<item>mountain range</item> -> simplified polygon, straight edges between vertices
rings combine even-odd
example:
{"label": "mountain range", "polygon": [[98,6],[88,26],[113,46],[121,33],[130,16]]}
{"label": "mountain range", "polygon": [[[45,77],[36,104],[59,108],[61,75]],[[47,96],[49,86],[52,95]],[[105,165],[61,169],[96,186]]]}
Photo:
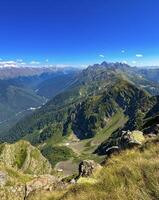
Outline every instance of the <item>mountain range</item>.
{"label": "mountain range", "polygon": [[[7,90],[12,94],[11,99],[17,107],[21,110],[26,100],[28,106],[32,107],[31,112],[10,124],[0,135],[1,146],[0,147],[0,159],[5,172],[12,167],[11,180],[13,185],[13,174],[20,170],[22,174],[17,177],[22,177],[26,180],[16,179],[16,183],[26,184],[25,191],[23,198],[31,200],[36,196],[40,199],[38,195],[42,195],[46,199],[74,199],[77,193],[80,194],[81,199],[117,199],[130,199],[125,193],[129,192],[131,197],[132,191],[139,190],[134,199],[141,199],[142,194],[149,200],[156,199],[157,195],[154,191],[150,182],[150,175],[154,184],[158,183],[154,176],[150,172],[148,166],[157,173],[157,169],[153,160],[157,155],[153,152],[158,152],[159,112],[159,69],[140,68],[134,67],[121,63],[110,63],[105,62],[90,66],[83,70],[69,68],[54,72],[46,72],[40,74],[3,79],[0,85],[2,89],[1,97],[6,98]],[[123,194],[121,191],[121,186],[125,187],[125,184],[135,188],[131,190],[125,189]],[[30,103],[22,91],[30,91],[27,97],[32,99]],[[48,185],[48,181],[54,177],[56,177],[53,182],[53,186]],[[98,172],[91,175],[89,170],[97,168]],[[44,177],[36,177],[38,184],[33,177],[38,173]],[[113,194],[113,184],[117,189],[118,194]],[[70,181],[75,181],[76,183],[71,190]],[[33,191],[28,193],[28,182]],[[45,177],[46,172],[50,174],[51,178]],[[140,180],[142,184],[136,184],[136,180]],[[140,189],[140,185],[144,190],[144,195]],[[11,101],[8,101],[9,106],[12,106]],[[151,161],[145,161],[148,157]],[[89,194],[92,188],[94,192]],[[146,180],[147,185],[142,183]],[[32,104],[34,99],[36,104]],[[16,91],[14,87],[19,88]],[[10,86],[13,90],[9,90]],[[21,93],[17,93],[20,89]],[[109,181],[105,180],[109,177]],[[102,184],[106,184],[105,188]],[[96,186],[100,192],[98,193]],[[159,191],[155,188],[155,192]]]}
{"label": "mountain range", "polygon": [[[107,119],[103,119],[111,117],[121,109],[127,117],[132,118],[127,123],[128,128],[134,129],[135,123],[134,121],[137,117],[138,112],[146,113],[155,105],[158,100],[159,99],[153,95],[158,95],[159,83],[158,84],[159,78],[152,81],[151,76],[147,71],[153,71],[149,69],[144,69],[134,68],[122,63],[108,63],[104,62],[100,65],[97,64],[89,67],[81,72],[71,79],[70,75],[62,78],[69,82],[67,86],[65,83],[66,88],[39,109],[33,113],[33,115],[26,118],[17,124],[16,126],[22,126],[20,133],[26,135],[34,130],[38,130],[42,128],[47,124],[54,122],[64,122],[63,127],[63,134],[66,134],[69,125],[73,128],[73,132],[80,138],[88,138],[93,136],[93,129],[96,129],[95,124],[100,127],[105,126]],[[48,83],[48,79],[46,84],[41,83],[42,87],[43,88],[54,84]],[[84,129],[80,131],[80,126],[82,122]],[[57,78],[60,82],[58,75],[56,78],[51,80],[56,82]],[[85,131],[87,135],[82,136]],[[28,119],[30,123],[26,123]],[[18,134],[18,130],[14,131]],[[56,87],[57,91],[60,88]],[[15,136],[15,134],[10,133]]]}
{"label": "mountain range", "polygon": [[67,68],[63,69],[63,68],[58,69],[54,68],[32,68],[26,67],[28,68],[0,68],[0,131],[1,133],[5,131],[23,117],[44,104],[51,98],[60,92],[65,90],[70,83],[74,80],[76,72],[78,71],[71,68]]}

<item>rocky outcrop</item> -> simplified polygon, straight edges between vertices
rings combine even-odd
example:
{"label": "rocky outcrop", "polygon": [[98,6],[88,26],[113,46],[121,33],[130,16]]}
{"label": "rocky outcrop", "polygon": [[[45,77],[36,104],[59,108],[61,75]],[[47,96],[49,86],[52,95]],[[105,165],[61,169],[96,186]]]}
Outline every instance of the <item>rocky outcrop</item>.
{"label": "rocky outcrop", "polygon": [[110,156],[113,153],[119,153],[121,150],[129,148],[133,148],[134,147],[140,145],[144,142],[145,138],[143,134],[143,132],[139,131],[131,131],[133,132],[127,131],[123,131],[117,135],[113,135],[107,140],[100,145],[95,152],[101,155],[106,155]]}
{"label": "rocky outcrop", "polygon": [[53,191],[57,188],[61,188],[65,186],[63,182],[55,176],[49,175],[52,171],[51,165],[45,157],[41,153],[37,148],[32,146],[29,142],[24,141],[20,141],[14,144],[9,144],[5,143],[0,145],[0,200],[28,200],[30,195],[34,195],[34,193],[41,191]]}
{"label": "rocky outcrop", "polygon": [[101,167],[99,164],[92,160],[85,160],[81,162],[79,166],[79,177],[88,177],[97,172]]}
{"label": "rocky outcrop", "polygon": [[28,200],[30,196],[32,196],[40,191],[51,191],[51,192],[58,188],[59,189],[60,189],[65,187],[65,184],[59,179],[54,176],[50,175],[43,175],[35,177],[30,177],[33,179],[29,181],[25,183],[24,183],[21,181],[22,177],[18,178],[20,179],[18,180],[15,179],[11,181],[11,177],[5,173],[4,172],[0,172],[0,200]]}
{"label": "rocky outcrop", "polygon": [[61,180],[55,177],[56,176],[48,175],[44,175],[37,177],[31,181],[27,183],[26,184],[25,191],[26,189],[26,198],[31,195],[35,192],[42,191],[40,190],[49,191],[54,191],[55,189],[64,187],[64,184],[60,181]]}
{"label": "rocky outcrop", "polygon": [[0,161],[4,163],[4,164],[17,170],[21,170],[23,172],[27,174],[33,174],[37,175],[48,174],[51,172],[52,168],[50,163],[49,162],[41,153],[37,148],[32,146],[29,142],[25,141],[20,141],[14,144],[8,144],[6,143],[1,145],[0,148],[1,149],[0,154]]}
{"label": "rocky outcrop", "polygon": [[142,132],[140,131],[131,131],[133,132],[127,131],[123,131],[122,134],[119,139],[118,144],[118,145],[120,149],[129,148],[136,146],[141,145],[144,140],[144,137]]}

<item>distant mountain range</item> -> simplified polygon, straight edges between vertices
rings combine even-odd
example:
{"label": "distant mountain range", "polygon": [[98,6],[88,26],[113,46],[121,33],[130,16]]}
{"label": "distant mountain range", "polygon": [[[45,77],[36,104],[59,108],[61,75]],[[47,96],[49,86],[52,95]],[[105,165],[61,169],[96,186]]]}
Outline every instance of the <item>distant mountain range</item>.
{"label": "distant mountain range", "polygon": [[52,67],[4,67],[0,68],[0,79],[8,79],[20,77],[36,76],[36,75],[38,76],[45,73],[49,74],[51,73],[62,72],[66,72],[66,73],[71,70],[72,71],[76,70],[75,69],[70,67],[63,68],[61,67],[62,68]]}
{"label": "distant mountain range", "polygon": [[0,132],[4,132],[18,120],[44,104],[51,98],[60,92],[65,90],[70,83],[74,80],[75,76],[78,71],[77,69],[69,68],[31,68],[27,67],[23,68],[0,68]]}

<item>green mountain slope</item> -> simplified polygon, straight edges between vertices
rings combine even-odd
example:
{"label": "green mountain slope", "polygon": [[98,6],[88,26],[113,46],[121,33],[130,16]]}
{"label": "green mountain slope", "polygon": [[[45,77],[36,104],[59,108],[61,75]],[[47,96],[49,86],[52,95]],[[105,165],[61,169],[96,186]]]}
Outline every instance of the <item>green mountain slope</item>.
{"label": "green mountain slope", "polygon": [[[102,128],[106,127],[108,120],[116,113],[122,110],[129,119],[127,123],[127,129],[131,127],[131,129],[140,127],[140,122],[146,113],[152,108],[156,101],[154,97],[154,99],[149,95],[145,92],[137,88],[137,87],[126,81],[118,81],[111,87],[107,86],[106,91],[99,94],[94,94],[93,96],[83,97],[79,98],[78,94],[78,90],[71,90],[65,93],[60,94],[34,114],[30,118],[30,116],[18,124],[11,130],[10,135],[16,139],[23,137],[28,134],[33,133],[33,131],[40,130],[39,134],[39,142],[43,141],[54,134],[54,131],[58,133],[58,129],[61,133],[61,135],[67,135],[73,131],[76,136],[81,139],[91,138]],[[36,134],[36,135],[38,139],[38,134]],[[13,135],[14,131],[16,133]]]}

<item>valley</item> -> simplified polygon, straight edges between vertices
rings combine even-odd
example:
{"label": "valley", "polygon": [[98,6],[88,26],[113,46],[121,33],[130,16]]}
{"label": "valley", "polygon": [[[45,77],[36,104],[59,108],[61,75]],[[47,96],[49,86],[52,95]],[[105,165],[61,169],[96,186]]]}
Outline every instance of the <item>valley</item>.
{"label": "valley", "polygon": [[[90,66],[82,71],[71,70],[68,74],[62,73],[44,75],[33,77],[21,77],[21,83],[27,83],[27,89],[33,88],[37,97],[33,96],[36,100],[43,95],[44,99],[41,103],[32,105],[29,103],[25,110],[15,113],[16,119],[14,116],[0,124],[1,131],[0,138],[1,143],[0,150],[0,167],[3,173],[4,189],[9,191],[9,196],[12,200],[16,199],[17,189],[13,193],[11,187],[18,187],[20,183],[21,191],[19,188],[19,200],[25,199],[32,200],[33,196],[39,199],[38,195],[42,195],[44,199],[73,199],[76,194],[73,189],[77,190],[79,194],[82,193],[80,199],[93,198],[93,197],[80,189],[86,186],[89,190],[102,184],[107,184],[103,176],[112,176],[112,181],[116,181],[111,174],[120,170],[117,166],[121,166],[121,173],[123,168],[129,160],[129,154],[132,159],[132,168],[136,167],[136,163],[141,156],[144,162],[146,162],[144,156],[152,153],[149,146],[154,146],[151,148],[157,151],[156,143],[158,139],[159,130],[158,123],[159,106],[158,89],[158,80],[152,81],[147,75],[143,75],[143,70],[119,63],[109,63],[103,62],[103,63]],[[98,173],[88,175],[80,175],[80,166],[82,162],[84,166],[81,169],[89,170],[95,168],[90,165],[94,165],[101,169]],[[101,189],[100,196],[94,188],[94,197],[98,199],[104,197],[101,195],[109,195],[108,190],[106,193]],[[141,151],[148,144],[148,149]],[[22,89],[26,91],[26,86],[24,84]],[[12,94],[13,98],[15,93],[18,100],[17,92]],[[155,93],[152,89],[152,84],[155,88]],[[125,154],[127,154],[128,158],[124,160]],[[133,174],[129,180],[134,179]],[[75,181],[75,186],[70,183]],[[58,79],[60,84],[56,85]],[[81,173],[88,173],[86,170]],[[41,76],[45,77],[41,81]],[[117,177],[122,178],[117,173]],[[119,187],[117,183],[111,182],[115,184]],[[10,83],[14,80],[10,79]],[[38,78],[38,85],[36,82]]]}

